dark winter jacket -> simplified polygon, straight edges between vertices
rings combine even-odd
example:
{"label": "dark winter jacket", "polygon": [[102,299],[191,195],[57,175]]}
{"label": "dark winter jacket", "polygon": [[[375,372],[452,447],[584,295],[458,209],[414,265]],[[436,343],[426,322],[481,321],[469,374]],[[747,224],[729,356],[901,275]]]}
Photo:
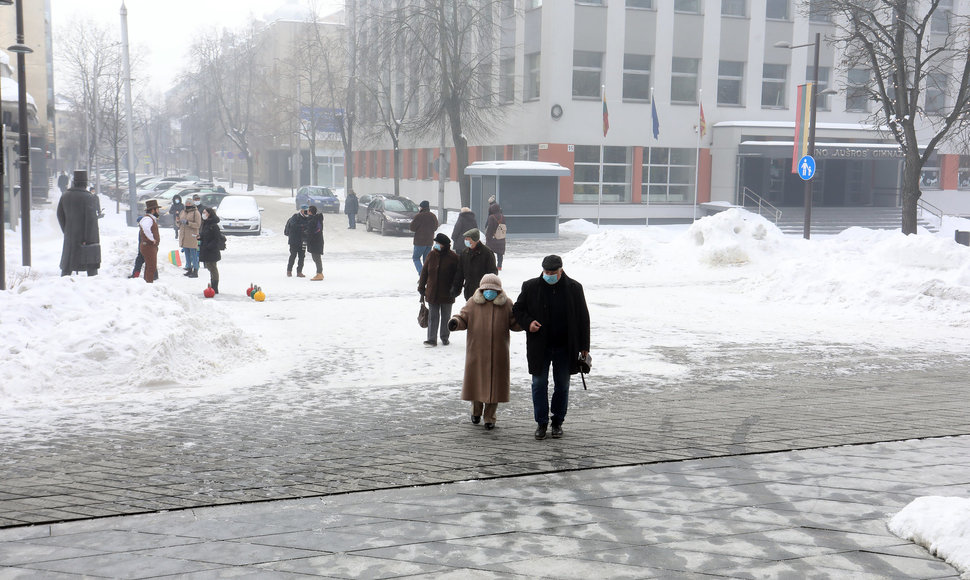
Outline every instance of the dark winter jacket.
{"label": "dark winter jacket", "polygon": [[357,196],[352,192],[346,196],[344,211],[345,214],[352,215],[357,215],[359,208],[359,202]]}
{"label": "dark winter jacket", "polygon": [[324,219],[320,212],[309,216],[305,224],[307,251],[313,254],[322,254],[324,250],[323,221]]}
{"label": "dark winter jacket", "polygon": [[179,226],[177,217],[185,208],[184,204],[179,196],[174,196],[172,204],[169,209],[168,212],[172,217],[176,230]]}
{"label": "dark winter jacket", "polygon": [[[62,272],[84,271],[100,268],[101,259],[100,252],[100,241],[98,221],[98,201],[82,187],[72,187],[61,196],[57,209],[57,219],[64,235],[60,265]],[[97,250],[85,251],[88,256],[86,261],[82,256],[81,245],[97,245]]]}
{"label": "dark winter jacket", "polygon": [[482,277],[488,273],[497,274],[496,258],[493,252],[483,243],[478,243],[475,248],[467,248],[460,254],[458,266],[451,288],[451,296],[457,296],[464,289],[464,296],[466,300],[470,299],[477,289]]}
{"label": "dark winter jacket", "polygon": [[69,178],[64,172],[58,177],[57,184],[59,189],[61,190],[62,194],[65,193],[69,184]]}
{"label": "dark winter jacket", "polygon": [[469,230],[478,228],[476,217],[473,211],[459,213],[458,217],[456,220],[452,235],[453,246],[453,250],[460,253],[464,247],[463,243],[464,239],[463,234]]}
{"label": "dark winter jacket", "polygon": [[217,262],[221,260],[221,251],[224,235],[218,225],[220,218],[216,215],[212,209],[206,209],[209,213],[209,218],[204,221],[199,233],[200,248],[199,261],[204,262]]}
{"label": "dark winter jacket", "polygon": [[429,210],[422,209],[419,213],[414,216],[410,225],[410,230],[414,233],[413,246],[432,246],[434,236],[439,224],[436,216]]}
{"label": "dark winter jacket", "polygon": [[494,237],[500,223],[504,223],[505,219],[500,206],[494,202],[489,209],[489,216],[486,223],[485,235],[486,239],[486,245],[497,254],[504,254],[506,249],[506,238],[498,239]]}
{"label": "dark winter jacket", "polygon": [[[547,284],[541,276],[525,281],[513,307],[513,313],[517,322],[527,333],[527,356],[529,373],[535,375],[547,372],[542,365],[546,350],[550,342],[561,342],[565,344],[570,356],[570,374],[579,373],[578,356],[581,351],[588,351],[590,346],[590,325],[589,314],[582,285],[570,278],[563,272],[559,281],[553,285]],[[552,321],[553,301],[562,299],[564,306],[565,320]],[[528,332],[529,327],[535,319],[542,325],[538,332]],[[565,335],[552,340],[549,333],[558,327]]]}
{"label": "dark winter jacket", "polygon": [[419,278],[418,292],[431,304],[451,304],[455,302],[454,296],[451,292],[451,285],[458,267],[459,256],[449,248],[443,246],[441,250],[432,250],[426,259]]}
{"label": "dark winter jacket", "polygon": [[305,241],[307,217],[298,212],[292,215],[284,226],[284,235],[287,236],[289,244],[295,246],[301,246]]}

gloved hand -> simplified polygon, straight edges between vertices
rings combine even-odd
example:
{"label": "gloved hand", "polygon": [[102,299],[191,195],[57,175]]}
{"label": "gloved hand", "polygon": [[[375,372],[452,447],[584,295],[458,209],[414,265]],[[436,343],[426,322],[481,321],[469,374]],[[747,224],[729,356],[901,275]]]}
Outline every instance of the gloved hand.
{"label": "gloved hand", "polygon": [[449,331],[457,331],[458,329],[458,323],[456,319],[452,318],[453,319],[450,319],[448,323],[448,327]]}

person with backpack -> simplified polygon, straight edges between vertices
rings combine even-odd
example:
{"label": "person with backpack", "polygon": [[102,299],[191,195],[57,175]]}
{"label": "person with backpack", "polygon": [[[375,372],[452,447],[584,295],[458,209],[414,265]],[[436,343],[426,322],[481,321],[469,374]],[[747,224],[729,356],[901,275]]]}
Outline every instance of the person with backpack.
{"label": "person with backpack", "polygon": [[220,221],[215,209],[207,207],[202,210],[201,215],[203,221],[199,233],[199,258],[209,272],[210,278],[210,286],[217,295],[219,292],[219,274],[217,264],[221,259],[221,251],[226,249],[226,238],[218,225]]}
{"label": "person with backpack", "polygon": [[489,215],[486,224],[485,234],[486,236],[486,246],[494,252],[496,258],[497,268],[499,272],[502,270],[503,259],[506,248],[506,240],[507,228],[502,210],[497,202],[492,201],[489,210]]}

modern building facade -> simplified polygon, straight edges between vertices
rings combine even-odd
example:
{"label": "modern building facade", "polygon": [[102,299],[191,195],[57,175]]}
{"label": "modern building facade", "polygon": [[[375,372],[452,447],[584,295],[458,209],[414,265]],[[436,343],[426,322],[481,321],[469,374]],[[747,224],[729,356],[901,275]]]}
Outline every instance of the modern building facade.
{"label": "modern building facade", "polygon": [[[561,217],[645,223],[688,220],[700,214],[697,205],[710,201],[737,203],[744,188],[780,207],[802,205],[804,183],[791,170],[797,86],[812,78],[813,49],[796,47],[836,32],[833,24],[812,11],[809,0],[518,0],[497,22],[500,43],[498,91],[503,110],[490,136],[470,136],[471,160],[517,159],[557,162],[572,172],[560,181]],[[873,104],[852,90],[869,73],[864,70],[840,70],[841,56],[832,44],[823,42],[819,62],[819,89],[833,88],[837,93],[821,97],[818,108],[816,142],[818,169],[813,184],[814,205],[840,207],[896,207],[900,204],[901,153],[890,135],[871,125]],[[945,144],[923,173],[923,195],[953,213],[970,213],[970,158],[963,144]],[[437,200],[436,139],[427,137],[404,142],[402,193],[416,199]],[[379,193],[392,189],[390,144],[375,143],[355,153],[355,189],[360,193]],[[446,207],[460,206],[455,166],[452,162],[446,185]],[[970,0],[948,0],[941,12],[970,16]],[[945,91],[926,90],[926,111],[943,108]],[[608,110],[609,130],[604,132],[604,117]],[[777,48],[780,42],[796,48]],[[948,20],[931,25],[948,26]]]}

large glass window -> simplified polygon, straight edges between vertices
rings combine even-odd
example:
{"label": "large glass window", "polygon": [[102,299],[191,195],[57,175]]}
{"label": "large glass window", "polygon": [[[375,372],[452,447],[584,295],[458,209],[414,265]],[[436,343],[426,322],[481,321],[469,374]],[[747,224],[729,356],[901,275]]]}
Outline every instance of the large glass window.
{"label": "large glass window", "polygon": [[767,19],[787,20],[789,17],[788,8],[789,4],[789,0],[767,0],[766,15]]}
{"label": "large glass window", "polygon": [[953,7],[953,0],[940,0],[938,5],[931,17],[931,33],[936,34],[945,35],[949,34],[950,30]]}
{"label": "large glass window", "polygon": [[721,7],[721,14],[723,15],[743,17],[747,16],[746,7],[746,0],[722,0]]}
{"label": "large glass window", "polygon": [[650,96],[650,83],[651,61],[652,57],[647,55],[625,54],[624,59],[623,90],[623,99],[628,100],[649,100]]}
{"label": "large glass window", "polygon": [[696,150],[687,148],[671,148],[654,147],[644,149],[641,192],[643,203],[672,204],[692,203],[694,199],[696,168]]}
{"label": "large glass window", "polygon": [[500,145],[498,146],[481,146],[481,160],[484,161],[505,160],[505,147]]}
{"label": "large glass window", "polygon": [[539,149],[537,144],[533,144],[529,145],[514,145],[514,160],[533,161],[538,161],[538,153]]}
{"label": "large glass window", "polygon": [[409,179],[417,179],[418,174],[419,160],[419,150],[413,148],[410,152],[410,172]]}
{"label": "large glass window", "polygon": [[541,53],[533,53],[525,55],[525,61],[526,71],[524,87],[524,100],[532,100],[540,98],[540,75]]}
{"label": "large glass window", "polygon": [[515,68],[514,58],[503,58],[500,62],[499,97],[501,103],[506,104],[514,102],[514,66]]}
{"label": "large glass window", "polygon": [[941,189],[941,184],[940,177],[941,173],[940,168],[940,156],[936,153],[932,153],[921,171],[920,187],[931,189]]}
{"label": "large glass window", "polygon": [[764,63],[763,68],[762,97],[762,106],[773,108],[785,108],[786,101],[787,65]]}
{"label": "large glass window", "polygon": [[744,63],[737,61],[723,61],[719,61],[717,93],[717,103],[724,105],[742,105]]}
{"label": "large glass window", "polygon": [[811,22],[824,23],[831,23],[831,10],[828,6],[828,3],[832,0],[809,0],[809,19]]}
{"label": "large glass window", "polygon": [[959,159],[958,180],[958,189],[965,190],[970,189],[970,155],[961,155]]}
{"label": "large glass window", "polygon": [[575,149],[574,168],[574,201],[578,203],[597,203],[601,194],[603,203],[622,203],[631,201],[630,187],[631,149],[624,147],[576,145]]}
{"label": "large glass window", "polygon": [[697,87],[699,64],[699,59],[672,57],[671,90],[671,101],[682,103],[697,103]]}
{"label": "large glass window", "polygon": [[603,53],[599,52],[575,50],[573,56],[573,77],[572,88],[574,97],[601,97],[601,80]]}
{"label": "large glass window", "polygon": [[641,8],[650,9],[654,8],[653,0],[626,0],[626,8]]}
{"label": "large glass window", "polygon": [[674,9],[676,12],[701,13],[701,0],[674,0]]}
{"label": "large glass window", "polygon": [[868,86],[870,79],[870,71],[867,69],[861,69],[857,68],[848,70],[847,77],[846,102],[846,111],[857,112],[868,112]]}
{"label": "large glass window", "polygon": [[929,74],[926,81],[924,111],[928,114],[940,114],[944,113],[946,102],[948,83],[949,79],[946,73],[940,71],[936,71]]}
{"label": "large glass window", "polygon": [[[818,81],[817,92],[820,93],[829,87],[829,82],[830,68],[820,66],[818,70]],[[818,102],[816,107],[820,110],[830,110],[829,95],[818,94],[817,96]],[[809,80],[812,78],[814,66],[810,65],[806,67],[806,79]]]}

